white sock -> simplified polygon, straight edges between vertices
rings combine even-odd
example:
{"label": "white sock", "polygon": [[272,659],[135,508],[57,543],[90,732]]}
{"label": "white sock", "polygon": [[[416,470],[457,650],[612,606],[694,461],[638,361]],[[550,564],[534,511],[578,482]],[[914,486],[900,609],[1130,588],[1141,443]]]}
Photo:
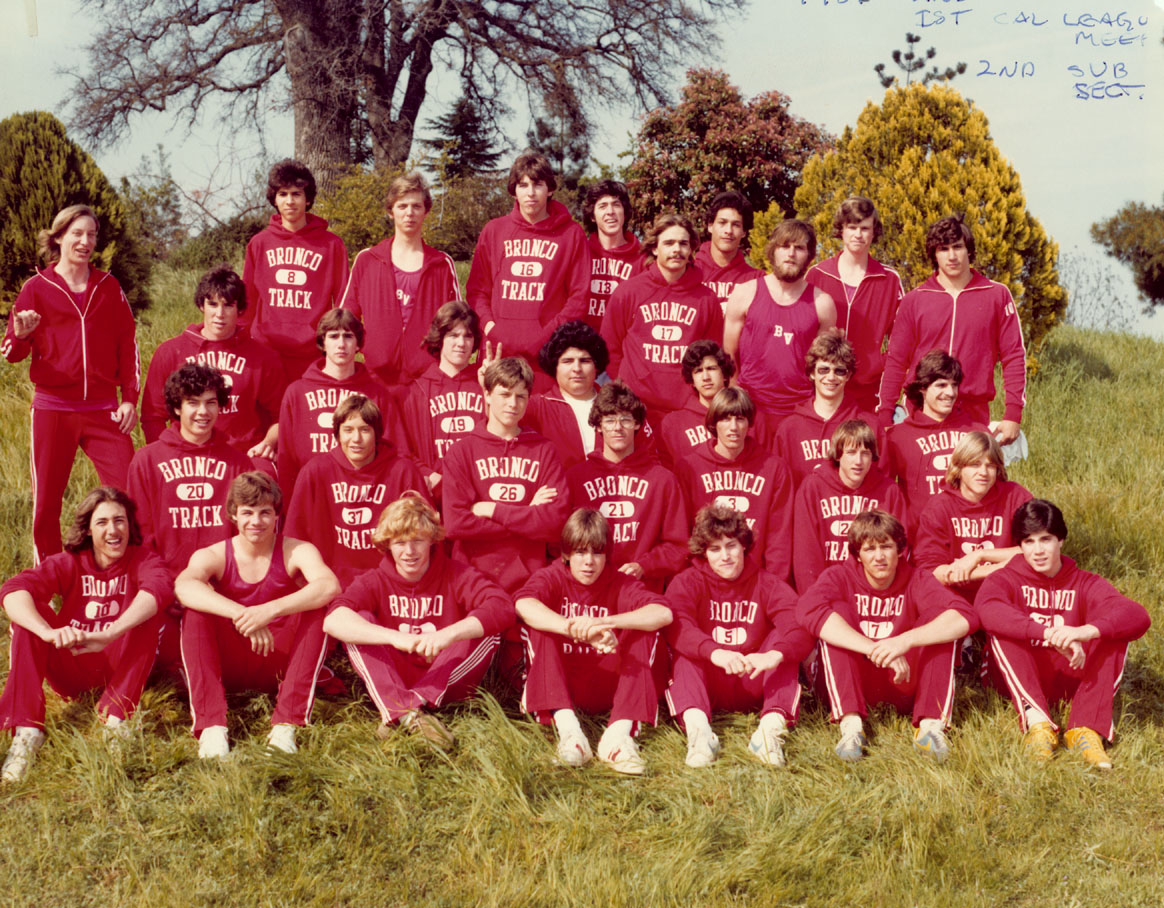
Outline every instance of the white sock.
{"label": "white sock", "polygon": [[936,732],[944,732],[944,725],[941,719],[928,718],[919,720],[919,733]]}
{"label": "white sock", "polygon": [[846,714],[841,719],[839,725],[840,734],[843,737],[863,732],[863,723],[860,714]]}
{"label": "white sock", "polygon": [[603,737],[631,737],[632,735],[634,724],[633,720],[627,719],[612,720],[608,725]]}
{"label": "white sock", "polygon": [[685,728],[689,737],[697,730],[705,730],[711,733],[711,728],[709,718],[702,710],[695,708],[689,708],[683,712],[683,720]]}
{"label": "white sock", "polygon": [[573,709],[566,708],[554,711],[553,716],[553,720],[554,726],[560,738],[571,732],[581,733],[580,723]]}
{"label": "white sock", "polygon": [[785,717],[781,712],[773,711],[763,715],[760,720],[759,725],[760,729],[765,732],[770,730],[778,735],[785,735],[788,729]]}
{"label": "white sock", "polygon": [[1039,722],[1050,722],[1049,718],[1046,714],[1036,707],[1028,705],[1023,709],[1028,729]]}

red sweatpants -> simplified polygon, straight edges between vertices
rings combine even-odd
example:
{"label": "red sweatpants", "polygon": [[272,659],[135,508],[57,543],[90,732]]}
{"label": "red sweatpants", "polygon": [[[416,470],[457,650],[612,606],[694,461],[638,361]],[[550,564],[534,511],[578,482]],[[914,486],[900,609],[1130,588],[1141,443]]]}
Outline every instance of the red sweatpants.
{"label": "red sweatpants", "polygon": [[590,713],[610,711],[610,721],[628,719],[637,725],[644,722],[658,723],[658,697],[652,671],[658,639],[657,632],[619,631],[616,653],[600,654],[588,645],[577,643],[559,635],[523,627],[522,633],[526,648],[527,674],[521,707],[544,724],[551,724],[553,711],[568,708]]}
{"label": "red sweatpants", "polygon": [[345,644],[350,662],[364,681],[371,697],[386,724],[397,721],[406,712],[427,705],[435,707],[472,696],[485,673],[499,644],[499,637],[495,635],[476,639],[458,641],[445,649],[429,664],[422,656],[402,652],[388,645]]}
{"label": "red sweatpants", "polygon": [[61,506],[78,446],[95,465],[101,483],[125,490],[127,486],[127,471],[134,452],[131,437],[122,433],[112,419],[110,410],[80,412],[37,409],[31,408],[31,479],[34,510],[33,523],[34,564],[62,550],[60,526]]}
{"label": "red sweatpants", "polygon": [[[74,699],[86,691],[103,688],[97,707],[98,714],[126,719],[135,711],[154,662],[161,616],[156,615],[123,635],[100,652],[77,655],[54,647],[23,627],[13,624],[8,677],[0,701],[0,728],[27,726],[43,728],[45,716],[44,680],[64,699]],[[38,604],[38,612],[53,627],[64,626],[60,618],[48,605]]]}
{"label": "red sweatpants", "polygon": [[730,675],[709,661],[692,658],[673,652],[671,679],[666,690],[666,698],[671,714],[682,726],[682,715],[688,709],[699,709],[710,717],[714,711],[769,713],[775,711],[783,715],[788,725],[793,725],[797,719],[801,692],[798,676],[799,664],[784,660],[775,668],[754,679]]}
{"label": "red sweatpants", "polygon": [[226,691],[258,690],[277,693],[271,724],[307,725],[314,700],[316,676],[325,656],[327,639],[323,631],[323,609],[315,609],[278,618],[267,626],[274,636],[275,649],[265,657],[254,652],[248,639],[237,631],[228,618],[187,609],[182,618],[181,651],[189,688],[194,735],[198,736],[206,727],[227,724]]}
{"label": "red sweatpants", "polygon": [[1113,702],[1121,681],[1128,647],[1127,641],[1093,640],[1083,644],[1087,658],[1081,670],[1071,669],[1066,659],[1052,647],[1033,646],[1029,642],[989,636],[990,662],[988,676],[999,689],[1008,692],[1018,712],[1022,731],[1027,731],[1023,702],[1037,708],[1050,718],[1049,702],[1066,699],[1071,703],[1067,728],[1087,727],[1111,741],[1113,733]]}
{"label": "red sweatpants", "polygon": [[866,718],[869,705],[888,702],[902,713],[912,708],[913,723],[916,727],[922,719],[940,719],[944,724],[949,722],[954,698],[954,671],[958,646],[956,641],[912,649],[905,655],[910,667],[910,677],[906,683],[894,684],[892,669],[876,667],[866,656],[820,641],[821,678],[831,705],[831,718],[835,722],[851,712]]}

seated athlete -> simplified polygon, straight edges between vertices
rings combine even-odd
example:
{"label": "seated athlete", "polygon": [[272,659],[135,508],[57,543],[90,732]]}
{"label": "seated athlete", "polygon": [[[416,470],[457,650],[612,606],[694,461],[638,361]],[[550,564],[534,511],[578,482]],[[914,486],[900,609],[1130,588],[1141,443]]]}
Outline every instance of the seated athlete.
{"label": "seated athlete", "polygon": [[199,758],[223,758],[229,755],[226,691],[256,690],[277,691],[267,747],[287,753],[296,753],[296,728],[308,724],[314,698],[316,678],[326,651],[322,608],[340,591],[339,582],[311,543],[278,534],[275,529],[282,510],[282,492],[268,475],[252,471],[233,480],[226,504],[227,515],[238,530],[237,535],[195,552],[175,583],[175,594],[185,609],[182,620],[181,651],[189,687],[194,734],[199,738]]}
{"label": "seated athlete", "polygon": [[1144,607],[1119,593],[1107,580],[1080,568],[1060,551],[1068,531],[1060,509],[1048,501],[1034,498],[1022,504],[1013,515],[1010,534],[1023,553],[983,582],[974,606],[988,635],[993,678],[1010,693],[1025,734],[1024,749],[1035,760],[1050,760],[1059,744],[1058,727],[1051,719],[1050,702],[1067,699],[1071,705],[1063,741],[1089,765],[1106,771],[1112,765],[1101,740],[1113,738],[1113,700],[1123,674],[1129,643],[1145,634],[1151,621]]}
{"label": "seated athlete", "polygon": [[920,515],[925,506],[941,489],[954,447],[971,431],[988,431],[988,427],[966,415],[958,405],[958,396],[964,370],[958,360],[942,350],[933,350],[923,356],[918,364],[914,380],[906,386],[906,397],[910,404],[909,412],[905,420],[887,429],[887,473],[900,484],[909,510],[909,529],[915,533]]}
{"label": "seated athlete", "polygon": [[472,696],[499,644],[499,634],[514,623],[513,601],[502,589],[477,570],[445,556],[440,543],[445,534],[435,510],[417,493],[410,491],[384,509],[371,541],[385,555],[378,567],[363,574],[333,601],[323,627],[328,634],[344,643],[351,663],[363,679],[381,717],[380,738],[390,734],[390,727],[397,724],[442,748],[454,744],[453,734],[428,710]]}
{"label": "seated athlete", "polygon": [[[95,707],[107,733],[117,739],[129,732],[124,723],[135,711],[155,658],[160,621],[159,610],[171,601],[173,590],[172,578],[159,556],[143,547],[133,503],[123,491],[105,485],[90,492],[81,503],[64,542],[64,549],[6,582],[0,590],[0,599],[10,620],[11,640],[8,675],[0,701],[0,728],[13,728],[13,740],[0,773],[0,782],[21,782],[45,737],[45,680],[62,698],[71,699],[96,688],[102,691]],[[59,613],[51,605],[54,595],[62,599]]]}
{"label": "seated athlete", "polygon": [[424,473],[428,487],[436,498],[440,498],[445,455],[454,443],[485,423],[485,409],[482,388],[478,380],[478,366],[469,363],[482,342],[478,315],[461,300],[451,300],[438,308],[423,342],[424,348],[436,360],[410,385],[401,402],[403,422],[414,454]]}
{"label": "seated athlete", "polygon": [[414,461],[399,454],[392,443],[383,437],[383,418],[376,404],[363,395],[353,394],[339,404],[330,423],[337,445],[330,452],[315,455],[298,474],[289,506],[285,532],[293,537],[312,541],[345,588],[362,572],[376,567],[382,557],[370,540],[385,502],[394,501],[409,489],[427,489]]}
{"label": "seated athlete", "polygon": [[659,463],[652,448],[638,447],[639,434],[645,419],[646,406],[620,379],[605,384],[595,398],[588,419],[598,436],[600,445],[585,461],[568,470],[566,478],[572,506],[597,509],[609,521],[611,536],[610,567],[644,581],[653,590],[661,593],[665,581],[682,569],[686,560],[686,505],[676,475]]}
{"label": "seated athlete", "polygon": [[609,522],[596,510],[578,509],[570,516],[562,530],[562,559],[536,572],[516,594],[516,611],[522,622],[528,669],[521,706],[544,724],[553,724],[558,736],[557,758],[568,766],[584,766],[593,753],[575,711],[610,712],[610,720],[597,746],[598,759],[619,773],[641,775],[645,766],[634,738],[642,722],[657,723],[658,695],[651,672],[659,642],[655,631],[671,622],[671,613],[660,597],[628,574],[607,568],[612,536]]}
{"label": "seated athlete", "polygon": [[794,485],[798,487],[815,470],[829,463],[831,458],[831,437],[842,423],[851,419],[859,419],[874,427],[879,450],[884,451],[884,433],[879,429],[872,413],[862,411],[846,390],[856,367],[856,358],[851,345],[838,329],[832,328],[821,332],[811,344],[805,357],[805,371],[812,383],[813,395],[797,404],[793,412],[781,421],[775,433],[773,448],[785,461],[791,470]]}
{"label": "seated athlete", "polygon": [[858,513],[874,509],[885,510],[904,523],[906,510],[899,487],[875,468],[879,453],[876,432],[869,423],[855,419],[842,423],[833,434],[830,444],[829,464],[811,473],[796,492],[793,523],[793,569],[796,589],[801,593],[806,592],[828,566],[846,561],[848,554],[848,525]]}
{"label": "seated athlete", "polygon": [[677,465],[676,471],[692,514],[705,505],[724,504],[742,513],[758,544],[757,560],[761,567],[783,580],[790,576],[792,555],[793,487],[789,469],[780,457],[761,447],[748,433],[756,418],[756,410],[747,392],[739,388],[726,388],[717,394],[708,409],[705,424],[712,438],[682,458]]}
{"label": "seated athlete", "polygon": [[1000,446],[994,436],[985,432],[970,432],[960,440],[952,452],[945,484],[921,512],[913,555],[915,565],[932,572],[940,582],[953,588],[969,602],[973,601],[983,579],[1003,566],[1020,551],[1010,533],[1012,517],[1019,505],[1031,498],[1031,493],[1018,483],[1008,480]]}
{"label": "seated athlete", "polygon": [[721,745],[709,722],[713,710],[760,712],[759,725],[749,741],[749,751],[764,764],[784,766],[783,737],[797,718],[800,695],[798,665],[812,648],[812,638],[796,623],[796,595],[784,581],[761,569],[751,556],[755,536],[741,513],[722,505],[711,505],[698,511],[689,544],[694,563],[670,584],[666,597],[676,620],[668,634],[672,652],[672,677],[665,694],[671,712],[688,734],[687,766],[702,767],[714,761]]}
{"label": "seated athlete", "polygon": [[820,640],[821,679],[830,703],[832,721],[839,722],[841,737],[834,751],[840,759],[850,762],[861,760],[867,741],[862,724],[870,705],[886,702],[900,711],[913,709],[914,747],[939,762],[948,757],[949,745],[945,734],[954,700],[954,672],[958,641],[976,629],[979,619],[965,601],[936,582],[930,573],[905,564],[906,533],[899,519],[879,509],[857,514],[848,531],[849,560],[828,568],[799,600],[797,610],[801,625]]}

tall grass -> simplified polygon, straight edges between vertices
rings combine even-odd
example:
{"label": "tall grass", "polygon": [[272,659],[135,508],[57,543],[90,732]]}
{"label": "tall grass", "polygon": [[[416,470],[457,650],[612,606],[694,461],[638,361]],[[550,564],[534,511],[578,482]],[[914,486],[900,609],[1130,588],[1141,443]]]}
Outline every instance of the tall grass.
{"label": "tall grass", "polygon": [[[788,742],[788,769],[763,768],[745,752],[755,717],[719,716],[715,724],[726,746],[719,762],[705,771],[685,768],[683,737],[667,722],[641,737],[649,775],[629,780],[592,766],[577,772],[555,765],[550,734],[487,694],[454,710],[450,722],[460,743],[446,756],[403,734],[381,743],[372,735],[378,719],[357,685],[355,699],[321,700],[297,756],[267,756],[260,747],[271,711],[267,698],[231,698],[235,759],[210,766],[197,761],[184,697],[172,689],[147,690],[137,734],[120,757],[109,753],[92,719],[92,700],[67,704],[50,697],[49,740],[25,784],[0,791],[0,894],[12,905],[525,906],[1159,905],[1163,899],[1164,655],[1155,630],[1133,647],[1120,702],[1113,773],[1097,776],[1066,754],[1046,766],[1031,766],[1018,752],[1019,733],[1011,707],[991,691],[959,690],[950,761],[937,767],[913,753],[907,719],[877,712],[868,757],[858,765],[842,765],[832,754],[836,731],[810,698]],[[1064,508],[1071,531],[1065,550],[1164,617],[1156,574],[1164,563],[1164,424],[1156,378],[1164,373],[1164,346],[1145,340],[1061,328],[1044,354],[1024,421],[1033,454],[1011,476]],[[26,392],[6,368],[1,418],[9,428],[0,496],[10,546],[8,574],[28,562]],[[154,297],[163,301],[141,332],[144,354],[193,318],[192,275],[162,274]],[[87,480],[81,475],[70,488],[66,511]]]}

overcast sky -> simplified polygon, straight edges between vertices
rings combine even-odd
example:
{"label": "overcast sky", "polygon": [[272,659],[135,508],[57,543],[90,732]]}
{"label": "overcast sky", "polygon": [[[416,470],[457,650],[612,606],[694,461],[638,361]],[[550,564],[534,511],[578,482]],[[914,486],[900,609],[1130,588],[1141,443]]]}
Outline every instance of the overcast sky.
{"label": "overcast sky", "polygon": [[[748,96],[775,87],[792,97],[792,111],[837,133],[855,120],[866,103],[883,95],[872,67],[903,45],[906,31],[922,35],[921,48],[934,47],[942,66],[964,60],[969,69],[952,84],[987,114],[995,143],[1020,174],[1029,207],[1064,250],[1093,249],[1087,227],[1133,199],[1159,205],[1164,192],[1164,11],[1151,0],[1127,0],[1105,12],[1104,4],[1051,0],[759,0],[740,18],[724,22],[719,55],[690,63],[722,67]],[[69,82],[54,75],[52,61],[71,62],[80,52],[87,31],[72,0],[34,0],[38,35],[29,37],[27,10],[33,0],[8,0],[0,6],[3,79],[0,83],[0,116],[37,108],[62,113]],[[230,139],[216,122],[204,123],[190,136],[166,114],[137,119],[127,142],[94,155],[112,180],[133,171],[142,155],[161,141],[172,156],[174,176],[187,187],[249,179],[259,162],[251,161],[232,174],[220,162],[229,156]],[[593,154],[611,165],[628,146],[639,115],[629,110],[596,111],[599,132]],[[279,115],[266,122],[262,149],[267,160],[292,153],[290,115]],[[443,78],[434,87],[422,117],[439,116],[459,93],[455,79]],[[253,133],[242,131],[238,142],[248,153],[260,148]],[[523,144],[525,118],[512,123],[513,145]],[[1155,318],[1145,329],[1164,338],[1164,319]],[[684,75],[675,73],[676,90]]]}

